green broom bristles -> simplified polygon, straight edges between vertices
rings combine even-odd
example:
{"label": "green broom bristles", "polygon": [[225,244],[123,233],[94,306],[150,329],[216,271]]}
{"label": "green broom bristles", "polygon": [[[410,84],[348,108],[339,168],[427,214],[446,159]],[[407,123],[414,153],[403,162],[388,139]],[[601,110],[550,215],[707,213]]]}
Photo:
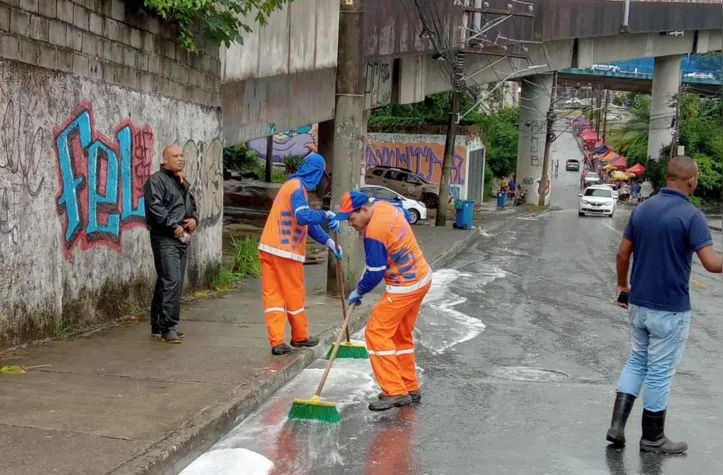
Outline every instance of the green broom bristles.
{"label": "green broom bristles", "polygon": [[[364,345],[351,343],[352,342],[345,342],[341,343],[337,353],[336,358],[355,359],[368,359],[369,355],[367,349]],[[329,359],[334,348],[334,345],[332,345],[326,355],[326,359]]]}
{"label": "green broom bristles", "polygon": [[327,401],[323,401],[317,396],[313,396],[312,399],[305,400],[301,399],[294,399],[292,406],[288,415],[289,419],[312,420],[321,422],[336,423],[340,422],[340,415],[336,407],[335,403]]}

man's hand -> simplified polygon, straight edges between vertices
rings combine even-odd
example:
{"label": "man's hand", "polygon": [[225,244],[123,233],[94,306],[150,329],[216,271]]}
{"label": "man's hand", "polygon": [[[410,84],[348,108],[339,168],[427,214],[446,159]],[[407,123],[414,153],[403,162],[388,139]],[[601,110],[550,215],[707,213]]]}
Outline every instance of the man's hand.
{"label": "man's hand", "polygon": [[326,244],[336,258],[340,260],[343,258],[343,250],[341,246],[335,244],[334,240],[330,238],[327,242]]}
{"label": "man's hand", "polygon": [[349,306],[353,306],[362,304],[361,303],[361,295],[359,294],[357,288],[350,293],[350,294],[347,302]]}
{"label": "man's hand", "polygon": [[628,308],[628,304],[626,303],[622,303],[617,301],[617,299],[622,292],[624,292],[628,294],[630,293],[630,285],[620,286],[622,285],[617,285],[616,288],[616,301],[617,305],[621,307],[626,309]]}
{"label": "man's hand", "polygon": [[189,232],[194,233],[197,228],[197,223],[195,219],[193,218],[188,218],[184,220],[184,228],[188,230]]}
{"label": "man's hand", "polygon": [[329,230],[334,233],[338,233],[340,229],[340,222],[335,219],[331,219],[328,223]]}
{"label": "man's hand", "polygon": [[182,238],[182,237],[184,233],[184,228],[181,226],[177,225],[174,229],[174,236],[179,239]]}

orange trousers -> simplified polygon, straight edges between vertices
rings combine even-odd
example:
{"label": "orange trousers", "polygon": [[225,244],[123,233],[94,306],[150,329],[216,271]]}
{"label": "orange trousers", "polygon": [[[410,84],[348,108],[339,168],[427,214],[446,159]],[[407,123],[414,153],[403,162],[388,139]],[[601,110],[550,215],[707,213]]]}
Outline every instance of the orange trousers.
{"label": "orange trousers", "polygon": [[291,327],[291,341],[303,341],[309,338],[308,323],[305,308],[305,288],[303,262],[280,257],[260,250],[259,255],[261,266],[261,279],[265,317],[268,335],[271,346],[277,346],[285,343],[285,328],[287,317]]}
{"label": "orange trousers", "polygon": [[380,300],[374,307],[365,331],[365,337],[372,367],[377,381],[385,394],[391,396],[401,395],[419,389],[414,352],[414,343],[412,333],[424,298],[431,286],[431,282],[424,287],[410,293],[402,294],[385,292]]}

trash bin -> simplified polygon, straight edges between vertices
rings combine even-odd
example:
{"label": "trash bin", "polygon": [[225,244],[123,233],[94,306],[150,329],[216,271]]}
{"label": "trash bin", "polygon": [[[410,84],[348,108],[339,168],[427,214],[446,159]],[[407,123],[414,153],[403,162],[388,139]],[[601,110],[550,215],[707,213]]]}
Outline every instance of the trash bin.
{"label": "trash bin", "polygon": [[455,200],[456,220],[453,227],[457,229],[463,229],[467,230],[472,228],[474,207],[476,201],[470,200]]}
{"label": "trash bin", "polygon": [[507,193],[505,192],[499,192],[497,196],[497,206],[501,208],[505,206],[506,205],[507,197]]}

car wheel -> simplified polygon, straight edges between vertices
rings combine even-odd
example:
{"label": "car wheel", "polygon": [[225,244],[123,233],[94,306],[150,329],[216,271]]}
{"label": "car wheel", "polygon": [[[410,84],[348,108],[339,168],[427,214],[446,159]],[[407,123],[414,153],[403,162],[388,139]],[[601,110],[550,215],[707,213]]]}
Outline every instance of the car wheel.
{"label": "car wheel", "polygon": [[439,201],[439,197],[435,194],[431,193],[426,193],[422,198],[422,203],[424,203],[428,210],[429,209],[436,209],[438,205]]}
{"label": "car wheel", "polygon": [[578,215],[579,216],[581,217],[585,215],[584,214],[583,212],[579,212]]}
{"label": "car wheel", "polygon": [[410,224],[416,224],[420,218],[420,214],[417,210],[413,209],[411,209],[409,210],[411,217],[412,215],[412,222],[411,220]]}

